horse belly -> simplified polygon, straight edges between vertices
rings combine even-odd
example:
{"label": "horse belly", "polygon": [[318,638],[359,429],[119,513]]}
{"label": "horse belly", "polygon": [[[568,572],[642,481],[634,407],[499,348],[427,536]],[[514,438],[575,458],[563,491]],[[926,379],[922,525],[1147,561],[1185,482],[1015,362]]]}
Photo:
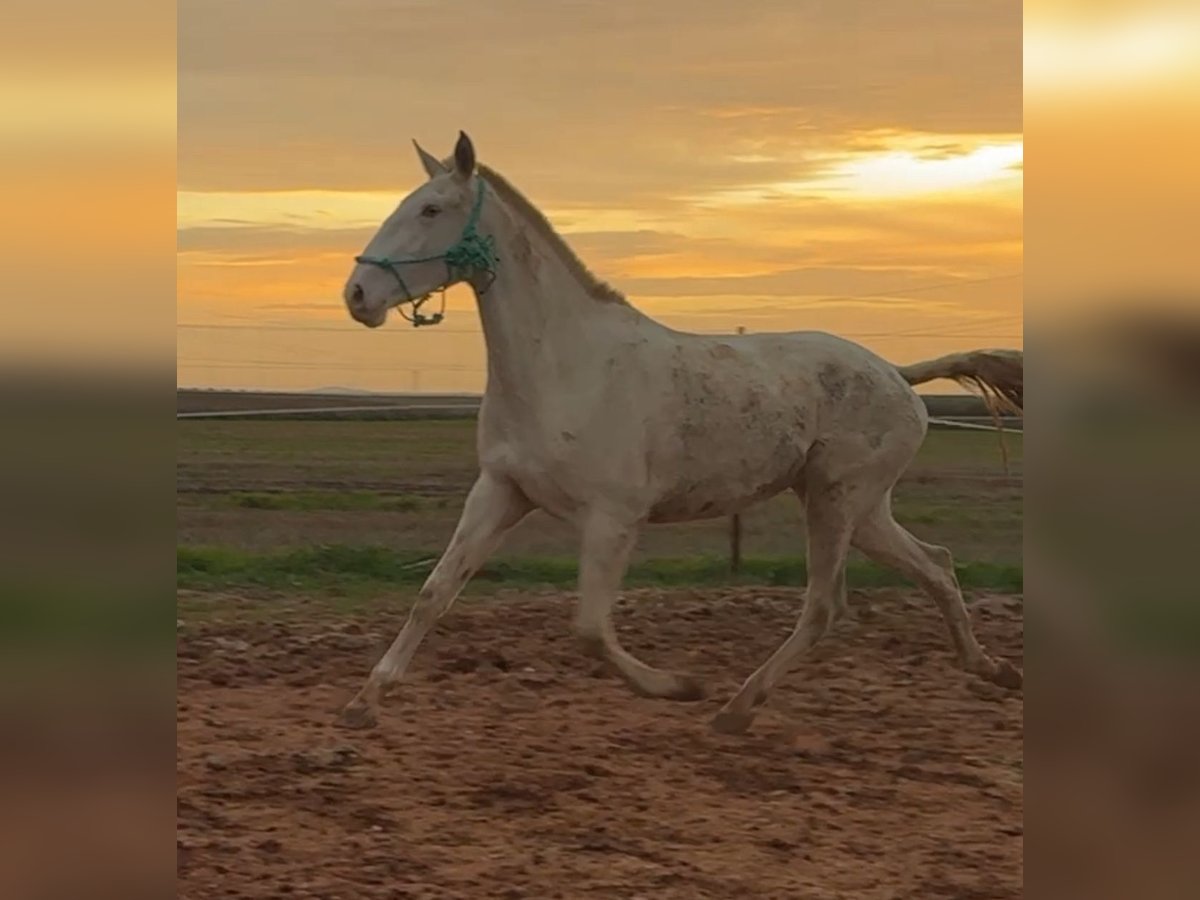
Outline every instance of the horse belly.
{"label": "horse belly", "polygon": [[654,524],[708,519],[729,515],[790,488],[797,483],[803,468],[804,456],[800,448],[794,447],[785,455],[777,454],[768,459],[756,453],[722,466],[709,464],[699,467],[685,466],[680,468],[678,475],[656,500],[650,510],[648,521]]}

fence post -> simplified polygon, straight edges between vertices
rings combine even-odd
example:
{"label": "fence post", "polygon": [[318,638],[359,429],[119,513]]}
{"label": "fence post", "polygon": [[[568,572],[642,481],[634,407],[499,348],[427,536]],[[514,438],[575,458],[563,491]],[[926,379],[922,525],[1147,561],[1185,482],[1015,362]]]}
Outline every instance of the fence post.
{"label": "fence post", "polygon": [[[736,574],[740,571],[742,559],[741,548],[741,516],[735,512],[730,518],[730,559],[731,571]],[[738,326],[736,330],[739,335],[745,334],[745,327]]]}

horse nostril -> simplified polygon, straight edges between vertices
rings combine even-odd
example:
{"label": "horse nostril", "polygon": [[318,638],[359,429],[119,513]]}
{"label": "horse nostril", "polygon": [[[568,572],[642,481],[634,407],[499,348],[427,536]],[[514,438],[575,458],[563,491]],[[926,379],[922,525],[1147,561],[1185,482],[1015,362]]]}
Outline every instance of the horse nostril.
{"label": "horse nostril", "polygon": [[350,294],[350,299],[351,303],[357,306],[362,304],[365,298],[363,288],[357,284],[352,287]]}

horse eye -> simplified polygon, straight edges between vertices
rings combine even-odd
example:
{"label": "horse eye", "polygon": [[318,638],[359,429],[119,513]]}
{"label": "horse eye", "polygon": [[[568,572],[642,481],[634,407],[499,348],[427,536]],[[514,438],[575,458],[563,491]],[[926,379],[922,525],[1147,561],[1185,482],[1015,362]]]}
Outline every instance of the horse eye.
{"label": "horse eye", "polygon": [[437,206],[430,204],[423,206],[421,213],[422,217],[432,218],[438,215],[441,211]]}

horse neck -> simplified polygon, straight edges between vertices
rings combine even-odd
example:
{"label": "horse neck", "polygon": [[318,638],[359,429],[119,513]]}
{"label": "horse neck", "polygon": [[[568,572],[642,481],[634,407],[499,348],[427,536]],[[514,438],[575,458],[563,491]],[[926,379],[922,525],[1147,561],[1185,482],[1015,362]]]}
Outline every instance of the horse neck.
{"label": "horse neck", "polygon": [[482,224],[497,236],[499,261],[493,282],[476,293],[487,351],[488,394],[511,394],[533,402],[547,391],[561,391],[563,380],[576,372],[586,378],[586,361],[604,353],[603,343],[616,340],[625,327],[634,327],[645,318],[628,306],[598,301],[549,245],[539,230],[524,222],[518,214],[499,205]]}

